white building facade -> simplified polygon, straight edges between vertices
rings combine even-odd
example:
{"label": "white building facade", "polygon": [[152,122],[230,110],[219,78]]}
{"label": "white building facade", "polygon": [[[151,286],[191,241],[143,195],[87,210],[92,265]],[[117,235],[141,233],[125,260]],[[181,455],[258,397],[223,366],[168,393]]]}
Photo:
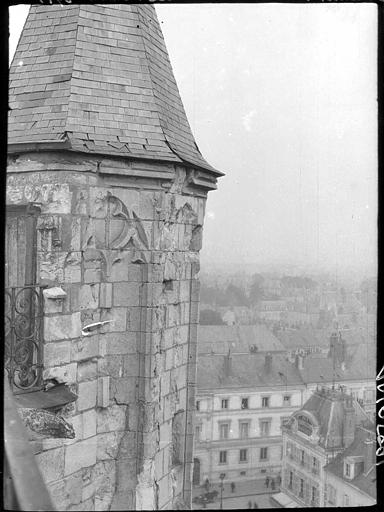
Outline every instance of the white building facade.
{"label": "white building facade", "polygon": [[[367,416],[357,402],[351,396],[339,391],[326,387],[316,390],[299,411],[295,412],[283,429],[283,449],[281,494],[284,499],[288,497],[299,507],[326,507],[327,500],[325,471],[326,465],[353,443],[356,424],[368,420]],[[275,499],[279,500],[278,494]]]}
{"label": "white building facade", "polygon": [[[294,412],[302,406],[303,402],[304,385],[300,384],[299,375],[294,385],[283,383],[281,378],[277,379],[275,385],[247,387],[231,386],[224,386],[220,389],[204,390],[198,388],[195,421],[194,466],[194,485],[202,484],[206,479],[212,482],[218,482],[220,475],[224,473],[227,482],[276,476],[281,472],[282,449],[282,426]],[[259,359],[265,356],[250,356],[251,359]]]}

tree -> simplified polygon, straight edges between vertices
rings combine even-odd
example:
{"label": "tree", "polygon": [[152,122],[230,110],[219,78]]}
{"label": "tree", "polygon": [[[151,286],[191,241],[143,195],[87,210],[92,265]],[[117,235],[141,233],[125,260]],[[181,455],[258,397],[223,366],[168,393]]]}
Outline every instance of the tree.
{"label": "tree", "polygon": [[262,284],[264,280],[263,276],[259,274],[254,274],[252,277],[252,283],[250,287],[249,294],[249,303],[253,305],[256,305],[259,301],[263,299],[264,295]]}
{"label": "tree", "polygon": [[249,306],[248,299],[243,289],[236,286],[231,283],[227,287],[225,291],[225,297],[223,297],[223,305],[228,306]]}
{"label": "tree", "polygon": [[200,324],[203,325],[224,325],[224,323],[222,319],[220,314],[216,311],[210,309],[207,309],[200,311]]}
{"label": "tree", "polygon": [[210,304],[214,305],[218,303],[218,301],[224,292],[216,287],[208,286],[207,286],[203,284],[201,285],[200,294],[200,299],[201,303]]}

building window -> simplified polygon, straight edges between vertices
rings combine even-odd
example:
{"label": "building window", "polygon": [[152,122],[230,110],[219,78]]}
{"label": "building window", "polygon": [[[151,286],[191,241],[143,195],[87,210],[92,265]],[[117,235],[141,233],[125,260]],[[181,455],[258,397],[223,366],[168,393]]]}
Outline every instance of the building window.
{"label": "building window", "polygon": [[220,451],[219,456],[219,463],[222,464],[226,464],[227,462],[227,451]]}
{"label": "building window", "polygon": [[313,432],[313,427],[314,427],[311,421],[306,415],[301,414],[297,416],[297,427],[299,431],[303,433],[307,436],[311,436]]}
{"label": "building window", "polygon": [[228,409],[228,399],[222,399],[221,404],[221,408],[224,409]]}
{"label": "building window", "polygon": [[[4,275],[5,283],[5,315],[7,322],[4,342],[5,367],[7,371],[11,390],[18,393],[28,393],[32,391],[38,391],[44,387],[42,362],[43,358],[44,322],[43,287],[35,285],[37,281],[36,277],[37,257],[36,247],[37,237],[37,223],[39,208],[31,205],[7,206],[6,212],[5,233],[5,271]],[[57,229],[52,229],[52,245],[57,237]]]}
{"label": "building window", "polygon": [[291,396],[289,395],[284,395],[283,398],[283,407],[287,407],[291,405]]}
{"label": "building window", "polygon": [[312,489],[312,493],[311,498],[312,502],[315,502],[316,500],[317,495],[317,491],[316,487],[313,486]]}
{"label": "building window", "polygon": [[201,438],[201,435],[202,429],[201,425],[199,425],[195,427],[195,441],[200,442]]}
{"label": "building window", "polygon": [[219,429],[220,439],[228,439],[229,429],[229,424],[227,423],[223,423],[219,424]]}
{"label": "building window", "polygon": [[260,449],[260,460],[267,460],[268,458],[268,449],[267,447],[263,447],[261,448]]}
{"label": "building window", "polygon": [[262,397],[262,407],[264,408],[268,408],[269,406],[269,397]]}
{"label": "building window", "polygon": [[350,464],[346,463],[345,464],[345,476],[350,477],[351,472],[350,471]]}
{"label": "building window", "polygon": [[364,393],[364,401],[369,403],[374,401],[374,390],[365,390]]}
{"label": "building window", "polygon": [[289,481],[288,488],[291,489],[292,489],[293,485],[293,474],[291,470],[289,473]]}
{"label": "building window", "polygon": [[304,450],[301,450],[301,458],[300,460],[302,465],[306,464],[305,463],[305,454]]}
{"label": "building window", "polygon": [[246,471],[241,471],[240,474],[240,476],[246,476]]}
{"label": "building window", "polygon": [[200,401],[196,401],[196,411],[200,411]]}
{"label": "building window", "polygon": [[270,420],[260,420],[260,435],[263,436],[269,436],[270,432],[270,428],[271,422]]}
{"label": "building window", "polygon": [[247,449],[240,449],[239,460],[241,462],[246,462],[247,460]]}
{"label": "building window", "polygon": [[240,433],[240,437],[241,439],[245,439],[248,438],[249,434],[249,423],[247,422],[240,422],[240,429],[239,427]]}
{"label": "building window", "polygon": [[328,486],[328,501],[330,504],[335,505],[336,503],[336,490],[333,486],[329,485]]}
{"label": "building window", "polygon": [[300,479],[300,484],[299,497],[304,497],[304,480],[302,479]]}
{"label": "building window", "polygon": [[242,398],[241,401],[241,409],[248,409],[248,398]]}
{"label": "building window", "polygon": [[312,462],[312,472],[316,474],[318,473],[318,459],[315,457],[313,457]]}
{"label": "building window", "polygon": [[290,417],[282,417],[280,418],[281,424],[281,428],[285,426],[289,423]]}

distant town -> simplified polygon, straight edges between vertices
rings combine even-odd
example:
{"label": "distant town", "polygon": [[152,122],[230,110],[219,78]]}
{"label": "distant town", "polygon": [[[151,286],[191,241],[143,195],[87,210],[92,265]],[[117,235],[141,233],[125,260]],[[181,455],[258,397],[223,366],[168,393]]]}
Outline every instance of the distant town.
{"label": "distant town", "polygon": [[376,312],[377,287],[375,278],[336,281],[327,275],[304,275],[273,272],[247,273],[243,270],[236,273],[201,273],[201,298],[197,370],[197,389],[194,464],[194,508],[257,508],[355,506],[374,504],[376,499],[375,449],[374,432],[375,410]]}
{"label": "distant town", "polygon": [[7,139],[4,293],[4,510],[83,511],[234,509],[373,506],[376,502],[376,446],[384,437],[375,435],[377,306],[376,260],[377,218],[377,92],[377,10],[370,5],[238,4],[166,5],[146,3],[72,3],[68,0],[10,7],[10,54]]}

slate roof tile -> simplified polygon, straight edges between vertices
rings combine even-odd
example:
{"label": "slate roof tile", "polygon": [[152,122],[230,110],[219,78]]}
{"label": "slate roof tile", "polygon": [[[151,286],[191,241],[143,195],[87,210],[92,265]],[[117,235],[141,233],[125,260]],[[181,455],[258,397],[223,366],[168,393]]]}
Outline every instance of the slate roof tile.
{"label": "slate roof tile", "polygon": [[220,325],[216,326],[200,325],[198,329],[198,352],[201,354],[215,353],[216,354],[226,354],[230,348],[231,353],[242,353],[249,354],[251,345],[256,345],[258,351],[278,351],[283,352],[284,348],[276,337],[263,325],[244,325],[234,326]]}
{"label": "slate roof tile", "polygon": [[[305,403],[299,411],[307,411],[313,414],[317,418],[319,425],[319,445],[327,449],[334,449],[343,447],[343,420],[345,416],[347,406],[346,401],[352,398],[340,390],[323,387],[315,391]],[[364,411],[353,398],[351,404],[354,410],[354,414],[357,425],[365,424],[369,424],[369,419]]]}
{"label": "slate roof tile", "polygon": [[[198,150],[184,111],[154,7],[147,5],[87,5],[32,6],[10,69],[10,104],[13,108],[9,116],[9,142],[63,138],[68,135],[73,150],[100,152],[113,155],[126,154],[128,150],[124,141],[128,142],[132,157],[184,162],[220,174],[205,161]],[[19,111],[26,108],[32,116],[29,125],[20,118]],[[116,141],[113,146],[107,141]]]}
{"label": "slate roof tile", "polygon": [[344,459],[347,457],[364,457],[364,453],[365,449],[364,442],[367,438],[373,438],[374,434],[374,429],[368,427],[358,426],[355,431],[355,437],[353,442],[346,450],[339,454],[325,466],[325,471],[333,474],[345,482],[357,488],[375,498],[377,493],[376,484],[376,466],[373,460],[371,464],[371,468],[366,468],[363,466],[362,471],[357,471],[356,475],[352,480],[344,476]]}
{"label": "slate roof tile", "polygon": [[232,368],[231,375],[226,376],[224,372],[224,360],[226,356],[220,355],[199,355],[197,363],[197,388],[201,390],[244,387],[262,387],[296,385],[303,385],[300,374],[294,364],[290,363],[283,354],[274,353],[272,357],[271,367],[266,369],[265,355],[261,354],[231,354],[232,364]]}

